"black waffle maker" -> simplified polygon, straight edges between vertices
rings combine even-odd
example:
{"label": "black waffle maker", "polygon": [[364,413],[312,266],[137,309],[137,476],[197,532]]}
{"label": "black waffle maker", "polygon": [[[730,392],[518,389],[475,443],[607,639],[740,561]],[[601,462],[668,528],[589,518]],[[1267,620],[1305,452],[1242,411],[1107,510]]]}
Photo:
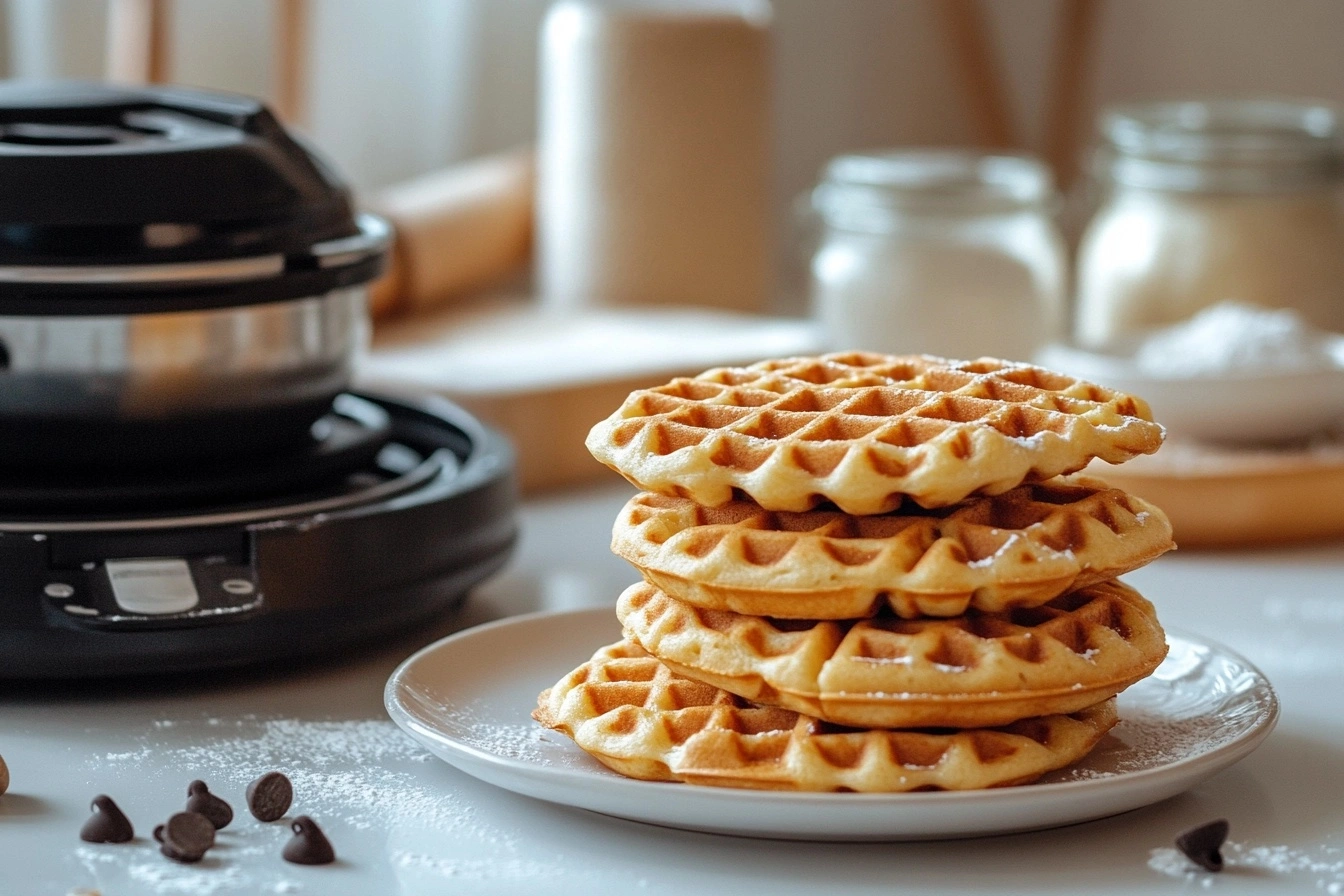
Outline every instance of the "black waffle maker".
{"label": "black waffle maker", "polygon": [[244,97],[175,88],[126,89],[94,84],[0,83],[0,316],[0,678],[77,678],[221,668],[324,652],[409,626],[450,609],[504,563],[516,539],[514,459],[508,442],[449,401],[361,394],[349,387],[364,332],[363,289],[384,265],[389,235],[381,220],[353,212],[347,190],[319,158],[284,130],[261,104]]}

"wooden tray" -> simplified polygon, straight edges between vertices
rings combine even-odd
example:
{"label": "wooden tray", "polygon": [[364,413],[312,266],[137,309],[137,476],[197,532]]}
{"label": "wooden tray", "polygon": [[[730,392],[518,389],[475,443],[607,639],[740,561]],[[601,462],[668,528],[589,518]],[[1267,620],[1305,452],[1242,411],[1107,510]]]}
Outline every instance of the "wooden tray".
{"label": "wooden tray", "polygon": [[517,450],[521,486],[529,491],[617,475],[592,458],[583,444],[590,427],[616,410],[632,390],[658,385],[676,376],[693,375],[708,368],[818,351],[819,340],[814,325],[803,321],[696,310],[550,312],[531,303],[510,301],[380,324],[372,348],[356,375],[359,386],[399,394],[432,392],[446,396],[510,436]]}
{"label": "wooden tray", "polygon": [[1235,450],[1171,441],[1156,454],[1116,466],[1094,462],[1086,472],[1156,504],[1169,515],[1179,547],[1238,546],[1344,536],[1344,439],[1292,450]]}

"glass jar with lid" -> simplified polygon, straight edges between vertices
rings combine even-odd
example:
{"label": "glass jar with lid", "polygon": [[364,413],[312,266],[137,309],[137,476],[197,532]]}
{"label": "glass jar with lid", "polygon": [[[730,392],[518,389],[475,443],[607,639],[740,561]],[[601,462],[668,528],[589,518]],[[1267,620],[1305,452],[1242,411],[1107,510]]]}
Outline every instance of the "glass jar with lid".
{"label": "glass jar with lid", "polygon": [[1102,198],[1081,239],[1077,258],[1076,337],[1083,344],[1098,348],[1132,333],[1188,319],[1203,308],[1226,301],[1294,310],[1318,327],[1344,332],[1344,210],[1340,202],[1340,122],[1337,110],[1322,104],[1276,100],[1171,101],[1114,108],[1103,114],[1100,126],[1104,143],[1095,160]]}
{"label": "glass jar with lid", "polygon": [[883,153],[844,155],[831,161],[811,200],[824,225],[811,265],[812,308],[831,350],[861,349],[894,353],[927,353],[956,358],[994,356],[1025,361],[1061,331],[1066,271],[1065,248],[1051,215],[1055,192],[1047,168],[1028,156],[988,155],[962,150],[910,150]]}

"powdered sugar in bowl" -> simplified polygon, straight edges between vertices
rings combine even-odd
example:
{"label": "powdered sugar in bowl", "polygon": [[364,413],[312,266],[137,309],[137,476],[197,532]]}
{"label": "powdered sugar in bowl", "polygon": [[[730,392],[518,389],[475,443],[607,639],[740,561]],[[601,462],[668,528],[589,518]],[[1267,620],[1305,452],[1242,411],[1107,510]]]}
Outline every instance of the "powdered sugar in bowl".
{"label": "powdered sugar in bowl", "polygon": [[1307,325],[1295,312],[1222,302],[1181,323],[1117,341],[1096,352],[1061,344],[1050,344],[1037,355],[1039,364],[1138,395],[1149,401],[1155,417],[1175,436],[1219,443],[1280,443],[1304,440],[1344,428],[1344,335],[1322,332]]}

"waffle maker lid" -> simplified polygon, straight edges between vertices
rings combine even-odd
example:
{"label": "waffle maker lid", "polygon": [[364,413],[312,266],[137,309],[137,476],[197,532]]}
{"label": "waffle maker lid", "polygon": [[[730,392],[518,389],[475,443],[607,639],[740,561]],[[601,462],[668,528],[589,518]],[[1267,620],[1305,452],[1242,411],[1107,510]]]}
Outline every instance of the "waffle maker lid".
{"label": "waffle maker lid", "polygon": [[379,218],[355,213],[347,187],[323,161],[280,125],[262,103],[249,97],[171,86],[123,87],[101,83],[0,81],[0,248],[0,314],[112,314],[228,307],[313,295],[373,280],[384,266],[390,231]]}

